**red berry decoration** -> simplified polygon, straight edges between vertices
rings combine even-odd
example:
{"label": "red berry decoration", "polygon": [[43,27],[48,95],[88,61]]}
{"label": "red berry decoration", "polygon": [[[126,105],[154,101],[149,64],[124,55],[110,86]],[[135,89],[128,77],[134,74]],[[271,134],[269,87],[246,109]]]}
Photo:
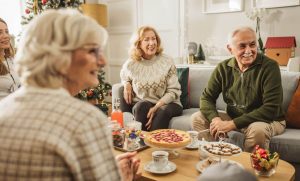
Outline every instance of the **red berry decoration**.
{"label": "red berry decoration", "polygon": [[42,4],[45,5],[48,1],[49,0],[42,0]]}
{"label": "red berry decoration", "polygon": [[28,14],[30,13],[30,10],[29,9],[25,9],[25,13]]}
{"label": "red berry decoration", "polygon": [[87,96],[92,97],[93,95],[93,90],[88,90],[87,95]]}

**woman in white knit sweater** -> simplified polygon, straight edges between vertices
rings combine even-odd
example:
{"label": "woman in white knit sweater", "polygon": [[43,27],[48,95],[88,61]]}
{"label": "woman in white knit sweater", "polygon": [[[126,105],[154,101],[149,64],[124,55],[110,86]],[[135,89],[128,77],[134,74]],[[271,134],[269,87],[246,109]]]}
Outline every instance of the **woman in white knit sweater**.
{"label": "woman in white knit sweater", "polygon": [[180,102],[181,89],[176,72],[176,68],[171,58],[163,54],[162,53],[161,40],[157,32],[154,28],[148,26],[144,26],[139,28],[132,38],[132,46],[130,50],[130,58],[124,63],[120,74],[122,82],[124,85],[124,98],[121,102],[121,110],[124,112],[133,112],[136,120],[142,123],[142,130],[153,130],[167,128],[172,117],[182,115],[182,106]]}

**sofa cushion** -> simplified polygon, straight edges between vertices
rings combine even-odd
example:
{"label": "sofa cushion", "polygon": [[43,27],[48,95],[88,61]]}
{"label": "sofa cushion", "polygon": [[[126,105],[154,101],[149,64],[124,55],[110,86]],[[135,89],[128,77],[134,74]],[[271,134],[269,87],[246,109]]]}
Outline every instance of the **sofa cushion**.
{"label": "sofa cushion", "polygon": [[272,137],[272,138],[270,142],[270,151],[273,152],[275,151],[279,153],[281,159],[282,159],[286,161],[299,163],[300,161],[299,153],[300,147],[300,142],[299,137],[300,139],[300,133],[299,129],[293,129],[287,128],[283,134]]}
{"label": "sofa cushion", "polygon": [[177,68],[177,74],[179,82],[181,86],[181,90],[182,92],[180,98],[181,103],[183,107],[183,109],[188,109],[190,107],[189,102],[189,68],[187,67],[185,68]]}
{"label": "sofa cushion", "polygon": [[299,72],[295,72],[281,71],[281,75],[283,91],[283,109],[285,113],[287,110],[293,95],[294,94],[297,87],[300,74]]}
{"label": "sofa cushion", "polygon": [[213,71],[213,68],[201,68],[203,69],[197,68],[191,68],[190,71],[190,97],[191,103],[190,101],[190,106],[194,108],[199,108],[200,97],[205,87],[206,87],[212,71]]}
{"label": "sofa cushion", "polygon": [[191,124],[191,115],[196,112],[199,111],[199,108],[189,108],[191,109],[187,109],[183,110],[183,112],[181,116],[173,117],[170,122],[169,124],[169,128],[182,130],[187,131],[192,129]]}
{"label": "sofa cushion", "polygon": [[300,80],[298,83],[298,86],[295,93],[294,94],[288,108],[286,115],[287,126],[290,127],[296,128],[300,128],[300,116],[299,112],[300,106]]}

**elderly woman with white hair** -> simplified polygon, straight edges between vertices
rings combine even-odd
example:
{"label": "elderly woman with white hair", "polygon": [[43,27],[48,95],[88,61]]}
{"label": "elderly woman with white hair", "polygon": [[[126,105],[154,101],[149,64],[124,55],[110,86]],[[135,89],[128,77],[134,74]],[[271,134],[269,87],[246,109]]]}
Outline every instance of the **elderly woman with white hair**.
{"label": "elderly woman with white hair", "polygon": [[73,10],[51,10],[33,19],[23,34],[16,57],[17,68],[23,87],[0,101],[0,180],[41,180],[45,179],[54,180],[132,180],[136,175],[140,162],[135,153],[125,153],[115,158],[112,152],[112,144],[110,132],[106,128],[107,117],[94,106],[72,97],[81,90],[98,84],[97,71],[106,64],[102,53],[102,49],[107,38],[107,32],[93,20]]}

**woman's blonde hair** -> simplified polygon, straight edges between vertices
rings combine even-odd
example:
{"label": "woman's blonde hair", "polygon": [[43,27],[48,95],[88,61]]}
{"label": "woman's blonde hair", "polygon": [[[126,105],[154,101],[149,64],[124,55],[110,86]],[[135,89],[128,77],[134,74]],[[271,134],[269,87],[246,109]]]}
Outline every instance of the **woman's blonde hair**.
{"label": "woman's blonde hair", "polygon": [[89,17],[83,15],[76,10],[66,9],[61,9],[59,10],[48,10],[39,15],[32,20],[23,34],[20,42],[16,56],[16,66],[22,85],[33,85],[41,87],[57,88],[62,87],[64,79],[66,79],[66,73],[71,64],[72,54],[75,50],[87,44],[97,44],[103,47],[107,39],[107,31],[94,20]]}
{"label": "woman's blonde hair", "polygon": [[[5,75],[9,73],[9,71],[5,65],[4,64],[4,60],[7,58],[13,58],[15,54],[14,48],[13,47],[10,41],[10,47],[6,49],[4,49],[4,57],[0,57],[0,75]],[[4,23],[7,27],[7,23],[1,18],[0,17],[0,22]]]}
{"label": "woman's blonde hair", "polygon": [[142,26],[135,32],[131,38],[131,46],[129,52],[129,54],[132,60],[139,61],[142,59],[143,53],[142,49],[140,48],[141,42],[142,41],[144,37],[144,33],[148,31],[153,31],[156,37],[157,43],[157,50],[155,54],[158,55],[159,55],[163,52],[163,48],[161,46],[161,39],[157,32],[153,27],[147,26]]}

